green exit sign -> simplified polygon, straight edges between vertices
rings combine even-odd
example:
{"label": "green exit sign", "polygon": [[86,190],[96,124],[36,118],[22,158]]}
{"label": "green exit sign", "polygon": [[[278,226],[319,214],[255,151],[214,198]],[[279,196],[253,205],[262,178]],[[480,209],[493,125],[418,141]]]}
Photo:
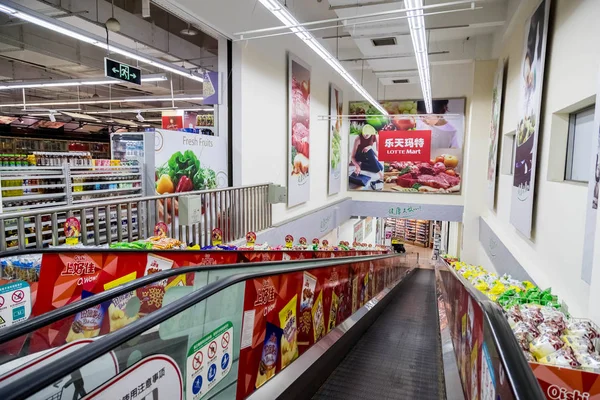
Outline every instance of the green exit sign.
{"label": "green exit sign", "polygon": [[141,69],[107,58],[105,58],[105,76],[117,79],[134,84],[141,85]]}

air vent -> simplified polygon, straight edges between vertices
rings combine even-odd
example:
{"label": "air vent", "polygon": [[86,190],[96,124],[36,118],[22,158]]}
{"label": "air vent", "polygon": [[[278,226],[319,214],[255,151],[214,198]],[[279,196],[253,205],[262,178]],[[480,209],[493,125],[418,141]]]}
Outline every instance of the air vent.
{"label": "air vent", "polygon": [[372,41],[373,45],[377,47],[380,46],[385,46],[396,45],[396,38],[394,37],[385,37],[387,38],[382,38],[372,39]]}
{"label": "air vent", "polygon": [[409,83],[409,80],[407,79],[394,79],[392,82],[395,84],[404,84]]}

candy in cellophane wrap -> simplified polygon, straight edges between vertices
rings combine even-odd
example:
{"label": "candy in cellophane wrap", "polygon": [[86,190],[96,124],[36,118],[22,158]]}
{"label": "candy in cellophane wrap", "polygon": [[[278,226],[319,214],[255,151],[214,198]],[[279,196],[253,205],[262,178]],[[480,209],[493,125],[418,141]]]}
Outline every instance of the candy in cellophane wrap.
{"label": "candy in cellophane wrap", "polygon": [[575,356],[581,367],[583,369],[593,372],[600,373],[600,357],[597,353],[593,353],[585,351],[582,352],[574,351]]}
{"label": "candy in cellophane wrap", "polygon": [[562,335],[561,339],[567,346],[571,347],[574,351],[583,352],[589,352],[591,353],[595,351],[595,348],[591,341],[585,337],[581,336],[569,335]]}
{"label": "candy in cellophane wrap", "polygon": [[536,338],[530,343],[530,351],[538,360],[558,350],[564,346],[564,342],[558,337],[554,335],[550,334],[543,334]]}

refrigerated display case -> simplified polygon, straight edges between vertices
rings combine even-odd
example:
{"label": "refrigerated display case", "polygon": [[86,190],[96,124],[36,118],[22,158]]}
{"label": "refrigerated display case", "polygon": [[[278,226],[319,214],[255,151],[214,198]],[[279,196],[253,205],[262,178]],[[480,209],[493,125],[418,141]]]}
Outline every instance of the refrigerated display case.
{"label": "refrigerated display case", "polygon": [[121,133],[112,133],[110,138],[111,154],[111,158],[123,161],[130,160],[134,160],[138,161],[139,165],[143,166],[144,174],[142,181],[142,188],[144,195],[151,196],[156,194],[155,187],[155,153],[156,149],[162,146],[162,143],[156,143],[156,136],[154,132],[149,131],[147,132],[139,132],[131,133],[127,132]]}

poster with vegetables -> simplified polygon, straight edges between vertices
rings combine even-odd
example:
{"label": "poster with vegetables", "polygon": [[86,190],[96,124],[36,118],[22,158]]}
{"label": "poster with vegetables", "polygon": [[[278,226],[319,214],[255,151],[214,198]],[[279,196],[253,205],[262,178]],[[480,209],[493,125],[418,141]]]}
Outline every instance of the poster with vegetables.
{"label": "poster with vegetables", "polygon": [[227,172],[227,160],[228,156],[226,140],[218,136],[209,136],[178,131],[156,130],[155,162],[156,166],[156,192],[160,194],[185,192],[226,187],[228,183]]}
{"label": "poster with vegetables", "polygon": [[526,22],[523,55],[521,63],[521,73],[519,78],[521,90],[519,101],[516,135],[516,145],[511,205],[510,222],[520,232],[527,237],[531,238],[531,231],[533,215],[533,207],[538,140],[543,89],[545,57],[550,7],[550,0],[542,0]]}
{"label": "poster with vegetables", "polygon": [[310,114],[310,67],[305,64],[299,58],[288,52],[288,112],[289,116],[288,175],[288,206],[292,207],[303,203],[309,200],[310,194],[309,158]]}
{"label": "poster with vegetables", "polygon": [[330,84],[330,92],[329,137],[329,174],[328,195],[339,193],[341,185],[341,136],[343,108],[343,94],[341,90],[333,84]]}
{"label": "poster with vegetables", "polygon": [[465,98],[433,100],[433,113],[427,115],[424,102],[415,100],[388,100],[380,102],[389,114],[384,116],[368,102],[349,102],[350,125],[349,134],[349,165],[348,174],[349,190],[364,190],[394,192],[452,194],[459,194],[461,189],[464,131]]}
{"label": "poster with vegetables", "polygon": [[488,186],[487,200],[489,208],[493,210],[495,206],[496,177],[497,173],[497,163],[499,136],[501,133],[501,121],[502,99],[505,64],[506,60],[499,60],[498,66],[496,72],[494,82],[494,86],[492,94],[492,113],[490,125],[490,136],[488,160],[488,172],[487,176]]}

